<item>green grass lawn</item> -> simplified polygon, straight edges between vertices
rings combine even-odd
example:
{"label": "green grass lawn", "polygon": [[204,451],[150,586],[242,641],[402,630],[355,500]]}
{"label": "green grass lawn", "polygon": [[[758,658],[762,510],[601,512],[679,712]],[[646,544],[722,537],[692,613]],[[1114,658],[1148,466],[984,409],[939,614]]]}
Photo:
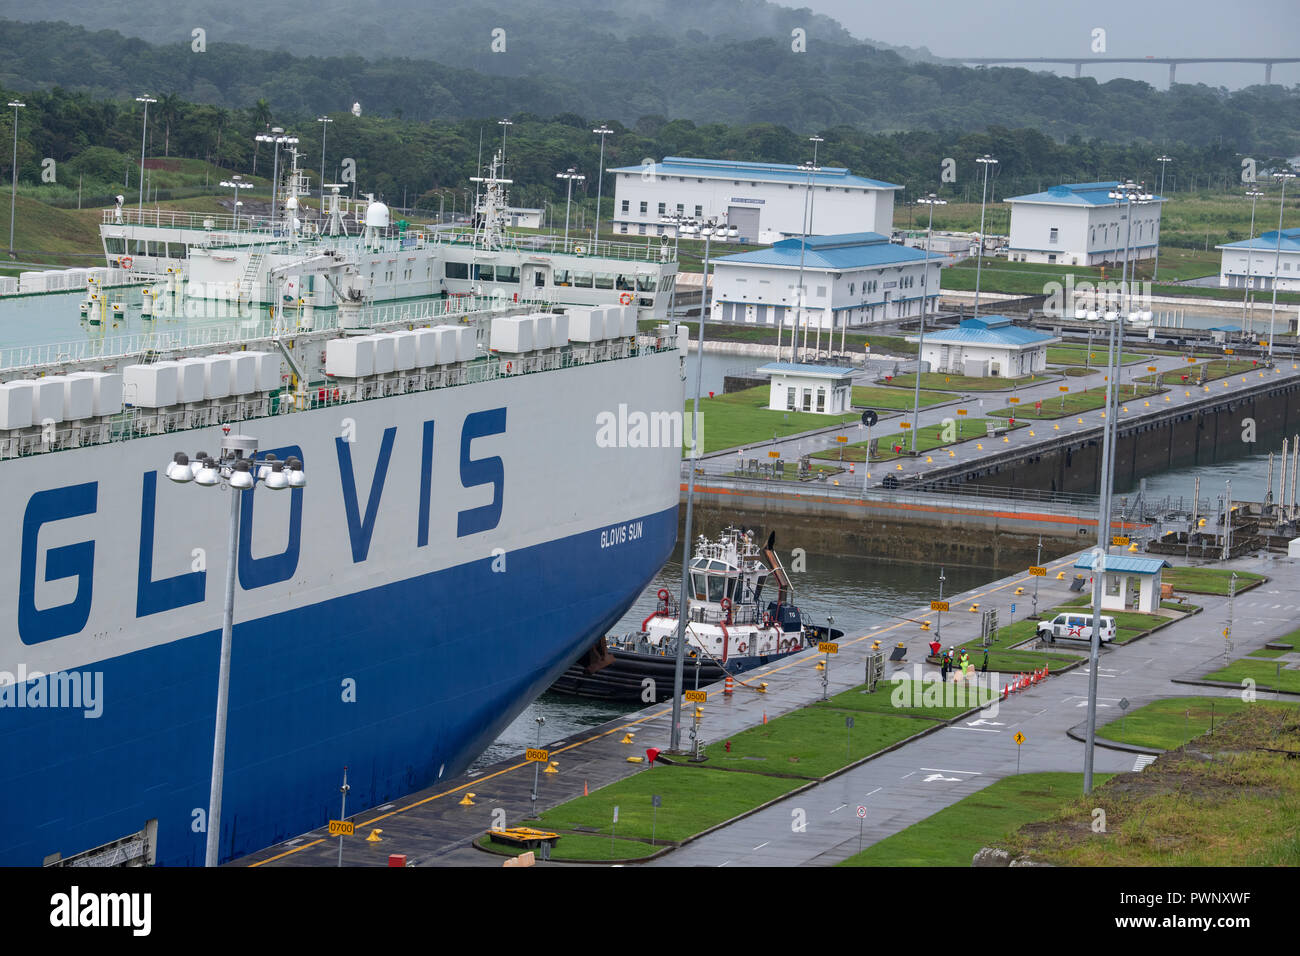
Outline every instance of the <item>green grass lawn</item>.
{"label": "green grass lawn", "polygon": [[[726,448],[746,445],[841,423],[857,421],[861,413],[848,413],[837,415],[772,410],[766,407],[771,396],[769,386],[759,386],[700,400],[704,449],[706,453]],[[693,400],[685,402],[686,421],[690,422]]]}
{"label": "green grass lawn", "polygon": [[[645,842],[626,840],[616,836],[612,842],[608,835],[566,832],[558,834],[560,838],[551,852],[551,860],[578,860],[583,861],[621,859],[639,859],[649,856],[662,847]],[[493,843],[487,835],[476,840],[479,845],[503,856],[517,856],[527,851],[504,844]]]}
{"label": "green grass lawn", "polygon": [[1227,666],[1203,675],[1203,679],[1238,683],[1248,678],[1253,680],[1259,690],[1277,690],[1300,694],[1300,671],[1282,668],[1279,673],[1278,663],[1266,660],[1254,660],[1244,658],[1235,661]]}
{"label": "green grass lawn", "polygon": [[1296,705],[1283,702],[1257,701],[1249,704],[1236,697],[1177,697],[1152,702],[1099,727],[1097,733],[1107,740],[1155,749],[1172,750],[1203,734],[1210,728],[1212,719],[1216,723],[1249,707],[1286,707],[1294,709]]}
{"label": "green grass lawn", "polygon": [[[942,423],[925,426],[918,430],[917,441],[918,454],[950,445],[970,441],[1001,440],[987,438],[986,418],[962,419],[955,420],[961,423],[960,433],[955,430],[951,433],[955,440],[949,440],[948,426]],[[903,456],[892,450],[895,445],[901,445],[905,453],[911,449],[911,430],[904,429],[879,438],[876,455],[872,458],[872,462],[890,461]],[[859,463],[864,462],[867,449],[866,442],[853,442],[836,448],[814,453],[812,458]],[[996,421],[997,427],[1006,427],[1006,422]],[[1019,421],[1013,428],[1025,427]],[[706,444],[708,436],[706,427]]]}
{"label": "green grass lawn", "polygon": [[728,754],[723,740],[710,742],[706,750],[710,767],[727,768],[755,773],[785,774],[808,779],[817,779],[925,729],[933,723],[913,717],[879,713],[857,717],[851,732],[845,726],[847,711],[812,705],[729,737],[732,747]]}
{"label": "green grass lawn", "polygon": [[[1047,380],[1047,376],[1035,375],[1016,378],[992,377],[976,377],[940,372],[922,373],[921,380],[921,388],[948,391],[1002,391]],[[914,388],[915,384],[914,373],[907,373],[891,377],[887,384],[895,387]]]}
{"label": "green grass lawn", "polygon": [[[1228,595],[1232,571],[1223,569],[1203,567],[1175,566],[1165,569],[1162,573],[1162,581],[1173,585],[1174,590],[1192,593],[1220,595]],[[1248,586],[1265,580],[1264,575],[1238,571],[1236,578],[1236,590],[1238,594]]]}
{"label": "green grass lawn", "polygon": [[[1061,394],[1059,398],[1047,398],[1042,400],[1042,409],[1036,409],[1032,403],[1027,402],[989,412],[991,416],[1005,418],[1013,416],[1018,419],[1051,420],[1101,409],[1105,403],[1105,389],[1103,384],[1084,391],[1074,391]],[[1163,393],[1165,389],[1154,386],[1140,386],[1138,396],[1129,395],[1131,390],[1127,385],[1123,389],[1122,401],[1147,398]]]}
{"label": "green grass lawn", "polygon": [[608,841],[611,834],[613,808],[620,807],[616,836],[631,840],[650,840],[653,810],[650,796],[661,796],[654,833],[655,840],[679,841],[773,799],[805,783],[802,779],[767,776],[760,773],[734,773],[702,767],[656,765],[540,814],[536,821],[525,821],[521,824],[559,832],[581,827],[596,829]]}
{"label": "green grass lawn", "polygon": [[[839,864],[843,866],[945,866],[969,868],[973,857],[982,847],[999,844],[1006,836],[1022,825],[1047,818],[1082,790],[1082,773],[1036,773],[1016,775],[996,781],[978,792],[882,840]],[[1110,778],[1111,774],[1096,774],[1093,781],[1100,782]],[[851,837],[853,828],[849,825],[844,836]]]}
{"label": "green grass lawn", "polygon": [[[914,408],[914,393],[903,388],[863,386],[853,386],[852,391],[852,401],[854,406],[861,408],[908,410]],[[921,390],[919,403],[924,407],[953,400],[954,396],[949,392]]]}
{"label": "green grass lawn", "polygon": [[[1106,348],[1088,350],[1087,346],[1061,345],[1047,348],[1047,363],[1057,365],[1085,366],[1089,365],[1095,369],[1099,363],[1104,368],[1107,358]],[[1139,353],[1123,352],[1120,364],[1130,364],[1145,360],[1149,356]]]}
{"label": "green grass lawn", "polygon": [[[929,681],[918,682],[908,679],[898,681],[888,680],[880,682],[875,693],[866,693],[865,685],[835,695],[828,701],[814,703],[814,708],[865,713],[928,718],[934,720],[947,720],[958,716],[975,707],[995,699],[999,695],[996,691],[949,680],[946,685]],[[978,665],[979,656],[971,657]]]}
{"label": "green grass lawn", "polygon": [[[1141,376],[1137,381],[1149,383],[1157,380],[1166,385],[1191,385],[1196,384],[1204,369],[1205,381],[1215,381],[1229,376],[1259,370],[1252,361],[1220,359],[1195,364],[1189,363],[1185,369],[1177,369],[1159,373]],[[1187,376],[1186,382],[1182,379]]]}

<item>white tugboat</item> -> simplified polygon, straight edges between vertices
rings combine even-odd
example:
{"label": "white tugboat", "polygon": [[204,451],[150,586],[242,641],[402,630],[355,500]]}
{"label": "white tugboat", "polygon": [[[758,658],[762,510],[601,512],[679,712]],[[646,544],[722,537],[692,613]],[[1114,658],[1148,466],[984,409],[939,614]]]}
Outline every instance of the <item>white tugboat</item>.
{"label": "white tugboat", "polygon": [[[713,542],[700,535],[690,565],[684,682],[688,688],[709,683],[770,663],[823,641],[839,639],[844,632],[805,623],[800,610],[793,602],[793,589],[774,549],[774,534],[760,551],[751,532],[728,527]],[[620,637],[606,636],[553,685],[554,690],[587,698],[643,700],[646,678],[653,679],[656,702],[672,698],[679,608],[666,587],[656,593],[662,604],[643,621],[640,631]],[[764,593],[769,577],[774,581],[776,594]]]}

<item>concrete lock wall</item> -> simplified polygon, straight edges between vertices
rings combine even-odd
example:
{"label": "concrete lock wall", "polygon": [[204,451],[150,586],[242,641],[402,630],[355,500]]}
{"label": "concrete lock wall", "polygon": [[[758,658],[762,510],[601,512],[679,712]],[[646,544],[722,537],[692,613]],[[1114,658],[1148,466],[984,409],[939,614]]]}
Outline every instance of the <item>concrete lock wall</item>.
{"label": "concrete lock wall", "polygon": [[[1210,399],[1197,409],[1176,410],[1153,421],[1121,426],[1117,435],[1116,484],[1122,486],[1167,470],[1202,465],[1257,451],[1280,450],[1281,441],[1300,431],[1300,385],[1292,384],[1219,400]],[[1032,488],[1046,491],[1096,494],[1101,484],[1101,430],[1093,438],[1065,440],[1049,451],[1030,454],[945,476],[946,479],[1006,487]],[[1247,419],[1254,421],[1254,443],[1243,440],[1249,431]]]}
{"label": "concrete lock wall", "polygon": [[[1027,566],[1035,560],[1038,535],[1043,535],[1043,560],[1069,553],[1096,539],[1096,520],[1034,511],[1034,505],[1009,500],[997,510],[979,510],[946,503],[929,505],[914,502],[862,501],[846,489],[844,498],[811,497],[765,485],[755,488],[741,487],[741,483],[697,480],[693,534],[708,533],[729,524],[753,528],[761,540],[774,530],[781,554],[796,546],[818,554],[871,556],[916,563],[936,563],[1002,569]],[[683,530],[685,508],[679,508],[679,540]]]}

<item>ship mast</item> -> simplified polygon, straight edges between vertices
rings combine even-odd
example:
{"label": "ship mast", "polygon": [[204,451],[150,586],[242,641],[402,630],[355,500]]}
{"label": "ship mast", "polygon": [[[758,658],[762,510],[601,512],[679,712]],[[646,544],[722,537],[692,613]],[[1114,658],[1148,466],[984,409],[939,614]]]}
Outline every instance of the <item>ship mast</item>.
{"label": "ship mast", "polygon": [[475,210],[474,245],[476,249],[493,252],[505,249],[504,235],[505,213],[507,202],[506,186],[512,184],[512,180],[497,175],[503,166],[503,155],[499,149],[494,154],[486,177],[471,177],[471,181],[483,185]]}

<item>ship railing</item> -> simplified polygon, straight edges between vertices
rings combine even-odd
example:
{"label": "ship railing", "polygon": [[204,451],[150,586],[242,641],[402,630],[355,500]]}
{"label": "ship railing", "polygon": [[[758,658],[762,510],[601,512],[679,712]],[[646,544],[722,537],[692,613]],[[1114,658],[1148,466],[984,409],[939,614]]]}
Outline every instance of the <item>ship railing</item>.
{"label": "ship railing", "polygon": [[[589,258],[604,258],[661,263],[675,262],[670,246],[667,253],[663,244],[650,241],[651,236],[643,243],[608,240],[593,240],[580,236],[565,238],[561,236],[504,231],[501,235],[503,247],[512,251],[533,253],[541,255],[571,255]],[[471,246],[476,245],[476,231],[470,227],[458,226],[437,230],[431,233],[436,243]]]}
{"label": "ship railing", "polygon": [[130,333],[96,339],[90,338],[75,342],[53,343],[0,349],[0,371],[13,371],[103,359],[119,359],[135,355],[150,357],[160,353],[233,344],[254,337],[241,325],[200,326]]}

